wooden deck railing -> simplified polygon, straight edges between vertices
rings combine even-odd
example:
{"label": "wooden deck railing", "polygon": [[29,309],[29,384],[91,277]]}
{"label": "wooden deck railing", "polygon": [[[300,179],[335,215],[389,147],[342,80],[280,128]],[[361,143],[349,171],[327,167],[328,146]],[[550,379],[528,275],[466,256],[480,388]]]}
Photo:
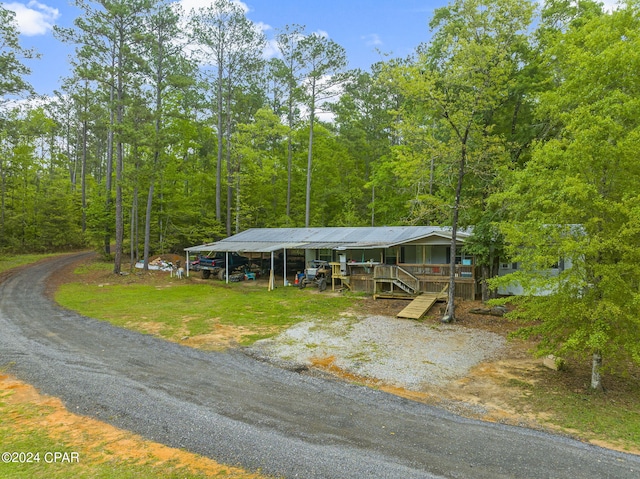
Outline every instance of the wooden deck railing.
{"label": "wooden deck railing", "polygon": [[[442,264],[433,265],[400,264],[402,265],[376,265],[374,269],[374,279],[404,279],[399,275],[403,275],[420,279],[427,277],[441,278],[445,277],[449,277],[450,266]],[[474,279],[473,265],[456,265],[455,273],[457,278],[466,279]]]}
{"label": "wooden deck railing", "polygon": [[[363,291],[375,294],[384,289],[383,283],[387,285],[396,279],[411,287],[414,291],[431,292],[439,292],[448,284],[450,267],[448,264],[412,264],[390,265],[371,263],[346,263],[346,276],[340,273],[340,263],[331,263],[333,278],[345,280],[352,291]],[[456,296],[466,299],[474,299],[476,291],[473,265],[456,265]]]}
{"label": "wooden deck railing", "polygon": [[[401,267],[414,276],[419,278],[424,277],[448,277],[450,270],[450,264],[400,264]],[[457,264],[455,267],[455,276],[462,279],[474,279],[474,269],[473,265],[463,265]]]}

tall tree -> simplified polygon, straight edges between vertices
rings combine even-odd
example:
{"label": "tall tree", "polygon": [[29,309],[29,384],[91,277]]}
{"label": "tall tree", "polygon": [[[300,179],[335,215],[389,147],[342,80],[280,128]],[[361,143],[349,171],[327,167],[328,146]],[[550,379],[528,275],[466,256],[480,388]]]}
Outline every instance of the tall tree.
{"label": "tall tree", "polygon": [[[353,199],[356,210],[357,224],[369,224],[374,227],[376,223],[376,189],[379,185],[374,181],[374,170],[376,163],[385,161],[390,153],[391,148],[397,141],[394,128],[389,128],[393,123],[401,98],[393,83],[382,80],[383,63],[372,65],[371,72],[353,71],[349,79],[344,85],[344,92],[337,102],[330,105],[332,111],[336,116],[335,121],[340,140],[348,149],[349,153],[355,160],[354,171],[343,173],[349,178],[353,188],[360,191],[359,197]],[[392,180],[388,177],[379,184],[384,189]],[[367,196],[367,188],[371,188],[371,193]],[[371,221],[365,221],[368,215]]]}
{"label": "tall tree", "polygon": [[142,56],[146,59],[146,72],[153,91],[154,140],[152,147],[153,158],[150,175],[145,214],[144,241],[144,269],[148,270],[151,241],[151,226],[153,203],[156,180],[168,140],[165,130],[165,106],[163,101],[169,88],[187,85],[185,68],[188,64],[184,58],[182,48],[179,40],[181,36],[179,25],[179,11],[175,5],[160,2],[156,5],[147,25],[147,37],[144,43]]}
{"label": "tall tree", "polygon": [[[14,95],[24,92],[32,93],[32,88],[25,78],[31,71],[22,61],[36,57],[35,52],[22,48],[19,42],[17,26],[15,19],[15,13],[6,9],[0,4],[0,100],[5,101],[7,95]],[[5,236],[5,220],[6,214],[5,210],[7,189],[8,167],[6,158],[4,154],[0,156],[0,236]],[[0,141],[4,143],[8,139],[6,135],[8,128],[9,117],[3,116],[0,121],[2,135]]]}
{"label": "tall tree", "polygon": [[[278,224],[285,208],[282,201],[283,193],[285,187],[283,171],[284,167],[283,157],[285,148],[284,139],[287,135],[287,127],[280,122],[280,118],[271,110],[264,108],[255,113],[255,121],[239,124],[234,136],[234,154],[243,160],[238,164],[242,166],[238,174],[238,180],[241,184],[236,190],[238,197],[236,204],[236,228],[263,227]],[[241,195],[240,191],[249,192]]]}
{"label": "tall tree", "polygon": [[[93,79],[103,81],[109,90],[110,120],[106,181],[107,195],[107,207],[110,207],[112,164],[113,159],[112,152],[115,145],[115,249],[114,274],[120,274],[124,233],[123,193],[124,147],[122,137],[125,115],[127,81],[135,74],[138,62],[134,53],[134,43],[139,39],[142,32],[142,21],[153,4],[153,0],[120,0],[109,2],[99,2],[97,7],[83,0],[75,0],[74,4],[83,10],[84,14],[76,19],[74,29],[56,29],[62,39],[80,44],[78,54],[87,64],[87,73]],[[105,235],[105,251],[109,251],[110,237]]]}
{"label": "tall tree", "polygon": [[347,65],[346,53],[343,47],[325,36],[315,33],[302,38],[298,43],[298,54],[301,63],[305,64],[304,85],[304,90],[309,117],[309,136],[307,162],[305,213],[305,227],[310,227],[311,186],[314,132],[314,125],[318,110],[324,102],[338,95],[340,86],[346,79],[345,69]]}
{"label": "tall tree", "polygon": [[640,165],[636,159],[640,145],[640,123],[637,113],[640,103],[640,83],[634,65],[640,65],[640,11],[637,4],[630,3],[607,15],[595,4],[584,6],[584,15],[575,18],[548,38],[546,57],[556,87],[540,97],[537,113],[540,119],[550,121],[556,134],[546,142],[540,142],[525,169],[514,175],[514,187],[494,200],[509,205],[510,221],[503,226],[512,259],[519,264],[517,273],[496,283],[518,281],[529,295],[515,299],[519,306],[513,316],[535,322],[521,333],[542,337],[539,347],[540,354],[589,354],[592,361],[592,389],[601,388],[601,368],[605,357],[613,367],[623,367],[629,359],[640,364],[640,348],[637,341],[640,331],[638,292],[640,285],[639,251],[640,247],[640,196]]}
{"label": "tall tree", "polygon": [[200,49],[200,61],[215,68],[215,113],[217,118],[216,129],[218,142],[216,172],[216,219],[222,222],[222,180],[223,160],[226,143],[227,159],[227,234],[231,234],[231,187],[230,142],[233,118],[231,108],[232,96],[236,88],[252,76],[253,72],[260,70],[260,57],[265,40],[263,33],[248,20],[241,5],[230,0],[215,0],[210,6],[191,12],[191,23],[193,39]]}
{"label": "tall tree", "polygon": [[296,24],[286,26],[276,36],[276,40],[282,59],[275,59],[272,63],[272,75],[284,84],[284,101],[288,131],[287,146],[287,183],[286,206],[286,215],[288,219],[291,214],[292,179],[293,157],[293,134],[299,115],[299,109],[298,104],[301,99],[300,85],[302,80],[301,74],[304,67],[303,59],[300,54],[300,42],[304,37],[304,27]]}
{"label": "tall tree", "polygon": [[502,139],[491,134],[494,127],[493,115],[503,104],[513,86],[520,67],[522,47],[527,41],[527,30],[532,19],[533,8],[530,2],[521,0],[497,0],[488,4],[479,0],[457,0],[447,6],[436,10],[430,25],[434,32],[432,41],[419,50],[419,61],[409,68],[400,71],[398,77],[407,98],[414,102],[423,102],[426,108],[425,117],[434,123],[428,126],[433,130],[430,141],[436,155],[449,161],[452,176],[450,269],[448,306],[443,321],[455,321],[455,278],[457,239],[465,179],[470,172],[483,174],[496,162],[506,159]]}
{"label": "tall tree", "polygon": [[26,80],[25,77],[30,74],[30,70],[23,61],[32,59],[38,56],[33,50],[23,48],[19,42],[17,24],[15,20],[15,13],[6,9],[0,4],[0,98],[5,99],[5,95],[16,95],[25,92],[30,93],[34,92],[31,86]]}

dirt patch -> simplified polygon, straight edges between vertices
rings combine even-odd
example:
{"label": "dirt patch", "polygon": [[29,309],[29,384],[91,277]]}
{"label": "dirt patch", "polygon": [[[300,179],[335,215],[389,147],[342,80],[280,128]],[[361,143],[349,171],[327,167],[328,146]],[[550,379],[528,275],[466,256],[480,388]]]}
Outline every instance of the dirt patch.
{"label": "dirt patch", "polygon": [[184,332],[181,336],[179,343],[190,347],[212,351],[221,351],[230,348],[238,347],[242,342],[244,338],[251,335],[268,333],[270,331],[264,330],[260,331],[241,326],[227,325],[222,324],[217,320],[211,320],[211,331],[208,333],[190,336],[186,333],[187,329],[186,324],[183,328]]}
{"label": "dirt patch", "polygon": [[450,383],[443,387],[427,386],[418,391],[390,384],[379,380],[357,375],[336,365],[336,357],[332,356],[314,357],[310,359],[310,366],[344,380],[361,384],[412,400],[440,407],[460,415],[481,420],[538,429],[542,429],[540,422],[541,416],[519,412],[512,407],[514,396],[513,388],[505,388],[505,383],[510,378],[522,381],[522,373],[539,367],[539,361],[530,359],[514,359],[483,363],[472,369],[466,377]]}
{"label": "dirt patch", "polygon": [[[210,459],[160,444],[145,440],[139,436],[98,421],[69,412],[58,398],[41,395],[35,388],[7,375],[0,375],[0,397],[10,412],[9,417],[13,430],[18,434],[22,431],[45,431],[48,436],[74,447],[82,459],[82,463],[88,468],[92,465],[112,460],[127,461],[137,464],[160,464],[171,463],[174,468],[185,474],[195,474],[231,478],[261,479],[265,477],[249,473],[241,469],[222,465]],[[37,414],[19,414],[10,406],[19,406],[27,404],[37,409]]]}

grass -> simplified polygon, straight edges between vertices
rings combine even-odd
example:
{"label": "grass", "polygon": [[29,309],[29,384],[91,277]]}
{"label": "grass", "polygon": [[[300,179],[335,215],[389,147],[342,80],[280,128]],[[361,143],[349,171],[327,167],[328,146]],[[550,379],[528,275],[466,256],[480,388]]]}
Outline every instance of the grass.
{"label": "grass", "polygon": [[[217,324],[242,328],[248,332],[243,338],[243,344],[249,344],[259,339],[271,336],[307,318],[322,319],[336,318],[343,310],[356,307],[360,299],[346,295],[334,295],[301,290],[293,287],[279,287],[272,291],[253,282],[225,284],[216,280],[200,281],[181,281],[170,277],[166,273],[153,276],[131,275],[124,280],[110,276],[103,263],[93,262],[76,269],[74,282],[61,285],[56,295],[56,301],[65,307],[79,312],[84,315],[108,321],[115,325],[134,329],[143,332],[149,331],[149,325],[154,324],[153,332],[166,339],[177,340],[185,336],[196,336],[212,332]],[[103,274],[105,281],[97,283],[88,279]]]}
{"label": "grass", "polygon": [[[214,464],[209,470],[203,471],[178,465],[175,460],[163,461],[153,457],[138,459],[123,458],[109,450],[110,444],[86,446],[94,439],[90,433],[84,433],[82,441],[70,440],[51,433],[37,424],[55,411],[51,407],[27,402],[15,403],[5,401],[11,393],[0,394],[0,415],[3,419],[0,428],[0,436],[1,452],[17,452],[30,453],[31,463],[8,462],[0,461],[0,476],[4,479],[49,479],[86,478],[112,479],[157,478],[182,479],[187,478],[196,479],[212,477],[221,478],[258,478],[262,476]],[[52,462],[53,452],[67,454],[67,462]],[[128,444],[143,447],[132,435],[127,439]]]}
{"label": "grass", "polygon": [[37,261],[55,256],[57,254],[39,254],[17,255],[4,255],[0,254],[0,272],[1,272],[20,266],[37,262]]}
{"label": "grass", "polygon": [[623,376],[611,373],[603,379],[608,387],[603,391],[593,391],[589,389],[590,371],[586,365],[575,363],[566,370],[557,372],[544,370],[534,374],[531,382],[510,379],[506,384],[522,393],[516,402],[520,412],[533,412],[539,416],[544,415],[548,424],[552,425],[582,440],[595,441],[605,441],[625,450],[637,453],[640,449],[640,372],[637,367],[629,367],[632,374]]}

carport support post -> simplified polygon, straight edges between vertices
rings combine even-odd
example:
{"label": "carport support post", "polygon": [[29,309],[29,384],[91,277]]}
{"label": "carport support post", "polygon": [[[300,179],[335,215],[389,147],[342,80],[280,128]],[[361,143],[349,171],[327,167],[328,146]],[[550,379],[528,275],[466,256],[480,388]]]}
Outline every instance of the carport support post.
{"label": "carport support post", "polygon": [[229,259],[228,252],[225,252],[225,276],[226,284],[230,283],[229,282]]}
{"label": "carport support post", "polygon": [[283,257],[283,277],[284,275],[283,282],[283,286],[287,287],[287,259],[286,248],[282,251],[284,252]]}
{"label": "carport support post", "polygon": [[189,277],[189,272],[190,260],[189,251],[187,251],[186,254],[186,276]]}
{"label": "carport support post", "polygon": [[271,265],[270,270],[268,287],[268,291],[271,291],[275,289],[274,265],[274,253],[275,252],[271,251]]}

